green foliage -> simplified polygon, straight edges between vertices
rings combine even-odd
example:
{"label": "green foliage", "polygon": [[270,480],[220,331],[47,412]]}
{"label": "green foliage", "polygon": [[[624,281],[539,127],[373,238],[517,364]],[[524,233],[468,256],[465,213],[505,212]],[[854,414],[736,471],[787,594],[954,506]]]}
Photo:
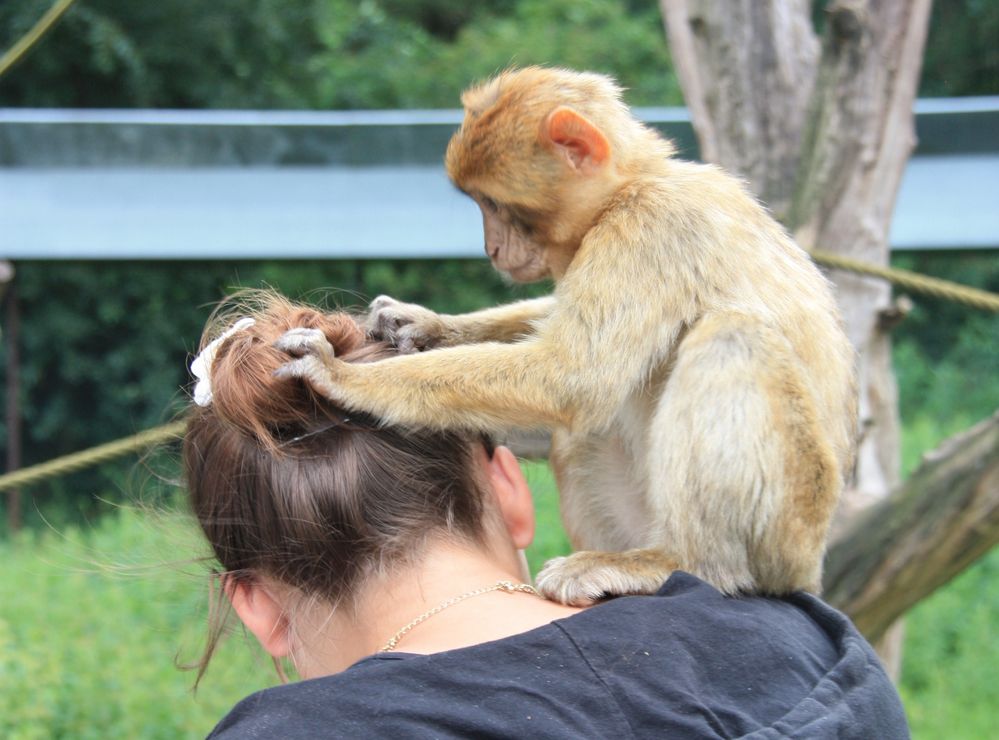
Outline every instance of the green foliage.
{"label": "green foliage", "polygon": [[996,708],[999,704],[999,686],[996,682],[996,667],[999,663],[999,643],[996,639],[996,626],[999,622],[999,551],[995,550],[951,583],[914,608],[906,617],[906,635],[900,691],[916,739],[976,740],[995,736]]}
{"label": "green foliage", "polygon": [[471,26],[459,36],[455,51],[460,57],[477,58],[476,76],[485,76],[510,64],[554,64],[605,72],[615,76],[630,90],[629,101],[637,105],[682,104],[682,96],[674,76],[669,73],[670,64],[657,5],[653,3],[633,3],[630,8],[624,3],[601,0],[521,0],[510,16],[490,23]]}
{"label": "green foliage", "polygon": [[73,528],[37,535],[28,531],[0,546],[5,575],[0,581],[0,737],[26,740],[36,738],[156,738],[203,737],[228,708],[245,694],[277,682],[271,664],[237,638],[224,645],[204,680],[205,689],[195,698],[190,689],[193,674],[177,670],[174,659],[190,660],[196,655],[204,628],[206,591],[203,567],[176,558],[195,558],[201,548],[185,520],[166,514],[151,517],[124,510],[86,531]]}
{"label": "green foliage", "polygon": [[532,492],[536,513],[536,538],[527,553],[528,560],[532,573],[537,573],[549,559],[571,552],[571,546],[561,524],[558,502],[558,493],[554,478],[547,462],[529,461],[521,464],[529,486]]}
{"label": "green foliage", "polygon": [[[453,41],[445,41],[401,15],[388,12],[384,3],[346,1],[328,4],[320,17],[318,33],[325,50],[315,57],[311,70],[317,82],[319,107],[342,108],[369,107],[457,107],[457,93],[472,80],[486,77],[510,65],[553,64],[601,71],[615,75],[630,89],[632,104],[680,104],[680,92],[670,68],[664,37],[656,6],[649,2],[636,11],[615,0],[524,0],[510,5],[509,15],[470,11],[468,23],[453,30]],[[395,63],[386,66],[385,59],[393,59]]]}
{"label": "green foliage", "polygon": [[[113,106],[141,106],[150,103],[148,92],[153,77],[133,36],[124,30],[119,18],[101,9],[97,3],[77,3],[21,62],[7,73],[0,85],[0,105],[26,105],[42,107]],[[0,48],[6,49],[30,29],[52,4],[49,0],[0,3]]]}
{"label": "green foliage", "polygon": [[[470,82],[512,64],[540,63],[565,65],[613,73],[630,89],[629,102],[639,105],[680,104],[681,96],[669,59],[658,4],[650,0],[496,0],[474,3],[457,0],[230,0],[162,0],[153,4],[120,0],[86,0],[71,9],[46,40],[0,83],[0,105],[82,107],[313,108],[456,107],[458,92]],[[925,95],[967,95],[999,93],[999,4],[988,0],[934,3],[921,92]],[[29,28],[50,5],[50,0],[0,3],[0,48],[7,48]]]}
{"label": "green foliage", "polygon": [[[895,332],[894,361],[899,387],[900,411],[904,427],[903,466],[905,471],[911,470],[921,453],[946,437],[989,415],[999,407],[999,385],[996,374],[999,363],[999,315],[970,309],[954,303],[923,296],[913,296],[914,310]],[[999,259],[994,252],[917,254],[896,257],[893,261],[897,266],[993,291],[999,291]]]}
{"label": "green foliage", "polygon": [[925,96],[993,95],[999,93],[999,34],[999,4],[993,0],[953,0],[949,2],[934,2],[926,47],[920,93]]}
{"label": "green foliage", "polygon": [[[445,0],[400,1],[396,0],[309,0],[291,3],[281,0],[164,0],[152,4],[125,0],[89,0],[72,9],[44,42],[0,84],[0,104],[66,107],[333,108],[458,107],[458,92],[473,80],[512,64],[543,63],[583,67],[612,73],[633,90],[632,102],[640,104],[679,104],[680,94],[670,68],[656,3],[615,0],[531,0],[467,3]],[[30,0],[22,4],[0,4],[0,46],[9,45],[34,23],[48,5],[48,0]]]}
{"label": "green foliage", "polygon": [[[215,0],[209,4],[195,0],[165,0],[153,3],[124,0],[88,0],[73,7],[47,38],[0,83],[1,104],[64,107],[300,107],[309,105],[300,73],[317,47],[312,29],[317,2],[289,3],[282,0]],[[31,26],[50,4],[48,0],[30,0],[26,2],[0,4],[0,45],[7,46]]]}
{"label": "green foliage", "polygon": [[[999,696],[994,676],[999,654],[994,627],[999,621],[999,549],[918,605],[906,616],[906,633],[900,690],[915,738],[949,738],[973,740],[994,735],[995,711]],[[917,464],[921,455],[937,446],[942,440],[999,409],[999,343],[999,317],[922,296],[914,297],[915,309],[895,332],[894,361],[901,396],[903,474],[908,474]],[[999,259],[992,253],[910,255],[893,260],[898,266],[992,290],[999,290]]]}

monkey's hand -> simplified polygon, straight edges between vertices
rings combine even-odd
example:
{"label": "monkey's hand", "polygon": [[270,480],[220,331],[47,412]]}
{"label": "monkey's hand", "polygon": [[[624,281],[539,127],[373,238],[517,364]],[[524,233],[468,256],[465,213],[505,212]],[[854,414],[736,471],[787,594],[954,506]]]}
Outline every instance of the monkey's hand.
{"label": "monkey's hand", "polygon": [[285,352],[295,359],[283,365],[274,372],[275,377],[284,378],[301,378],[308,382],[317,392],[335,401],[341,400],[337,385],[337,367],[345,363],[336,358],[334,349],[320,329],[298,328],[287,331],[273,345],[278,349]]}
{"label": "monkey's hand", "polygon": [[382,294],[369,305],[369,312],[365,322],[365,330],[374,338],[383,340],[392,344],[403,354],[418,352],[455,343],[453,333],[443,316],[416,304],[403,303]]}
{"label": "monkey's hand", "polygon": [[651,594],[656,592],[673,571],[679,569],[677,560],[661,550],[651,549],[635,549],[622,552],[583,551],[549,560],[536,577],[537,589],[548,599],[574,606],[588,606],[602,599],[629,594]]}

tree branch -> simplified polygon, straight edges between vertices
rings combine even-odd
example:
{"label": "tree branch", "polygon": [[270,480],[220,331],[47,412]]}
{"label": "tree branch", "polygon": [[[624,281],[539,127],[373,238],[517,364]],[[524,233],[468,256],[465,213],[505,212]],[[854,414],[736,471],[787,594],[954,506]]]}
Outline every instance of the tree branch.
{"label": "tree branch", "polygon": [[955,576],[999,542],[999,410],[990,418],[946,441],[934,451],[925,455],[919,468],[892,495],[864,511],[841,538],[831,547],[827,556],[824,598],[850,615],[858,627],[871,642],[880,638],[888,627],[908,609]]}

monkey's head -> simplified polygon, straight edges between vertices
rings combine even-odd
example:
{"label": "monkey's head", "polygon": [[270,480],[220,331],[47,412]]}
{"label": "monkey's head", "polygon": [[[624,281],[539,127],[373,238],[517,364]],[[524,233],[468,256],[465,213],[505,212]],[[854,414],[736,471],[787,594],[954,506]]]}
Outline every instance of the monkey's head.
{"label": "monkey's head", "polygon": [[635,119],[621,99],[621,89],[610,77],[561,69],[532,67],[504,72],[462,94],[465,116],[461,127],[450,140],[445,159],[447,171],[454,184],[478,203],[483,215],[486,251],[496,268],[522,283],[564,274],[586,232],[593,226],[609,199],[625,179],[635,154],[651,150],[671,153],[671,147]]}

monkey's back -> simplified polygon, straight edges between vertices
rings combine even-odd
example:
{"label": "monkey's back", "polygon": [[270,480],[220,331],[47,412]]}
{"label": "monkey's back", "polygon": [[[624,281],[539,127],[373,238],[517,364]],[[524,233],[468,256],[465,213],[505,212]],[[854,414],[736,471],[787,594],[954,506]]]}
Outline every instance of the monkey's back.
{"label": "monkey's back", "polygon": [[662,217],[659,268],[669,284],[675,282],[676,265],[683,265],[685,286],[697,307],[693,324],[715,314],[737,315],[749,322],[768,327],[785,339],[798,364],[799,371],[807,379],[822,425],[830,435],[844,474],[852,467],[856,422],[855,350],[847,336],[831,284],[805,252],[736,178],[713,166],[668,159],[663,174],[648,180],[642,188],[655,205],[650,211]]}
{"label": "monkey's back", "polygon": [[[564,494],[566,524],[577,548],[622,551],[660,546],[680,564],[728,593],[744,591],[775,593],[818,589],[827,530],[853,459],[856,413],[853,348],[845,334],[829,282],[775,220],[733,178],[714,167],[670,160],[645,176],[635,178],[624,186],[579,250],[583,269],[566,277],[556,288],[574,307],[601,282],[597,271],[616,279],[621,307],[608,315],[585,314],[584,324],[612,325],[621,353],[599,408],[610,412],[608,426],[595,425],[596,439],[583,428],[557,436],[555,460]],[[643,506],[626,505],[629,517],[619,515],[634,485],[644,489]],[[595,305],[607,306],[607,297],[602,295]]]}

